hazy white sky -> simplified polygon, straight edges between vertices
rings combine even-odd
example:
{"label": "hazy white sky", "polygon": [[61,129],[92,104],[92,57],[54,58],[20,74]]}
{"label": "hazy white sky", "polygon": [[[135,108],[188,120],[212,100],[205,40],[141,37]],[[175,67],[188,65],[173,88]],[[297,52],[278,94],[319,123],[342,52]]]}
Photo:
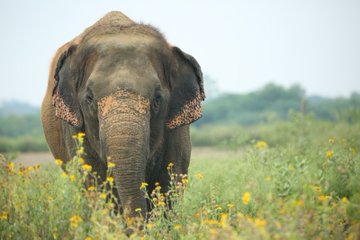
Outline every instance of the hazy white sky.
{"label": "hazy white sky", "polygon": [[355,91],[360,92],[360,0],[288,0],[278,1],[264,0],[232,1],[180,0],[176,1],[164,0],[105,0],[101,1],[91,0],[62,0],[40,1],[0,0],[0,46],[1,50],[0,65],[0,100],[16,99],[29,102],[35,105],[40,105],[46,87],[49,64],[54,53],[58,47],[78,34],[109,11],[120,10],[134,20],[152,24],[160,29],[171,43],[194,56],[203,68],[203,72],[216,80],[221,91],[226,92],[245,92],[257,89],[270,81],[286,86],[298,83],[304,87],[308,94],[320,94],[326,96],[346,96]]}

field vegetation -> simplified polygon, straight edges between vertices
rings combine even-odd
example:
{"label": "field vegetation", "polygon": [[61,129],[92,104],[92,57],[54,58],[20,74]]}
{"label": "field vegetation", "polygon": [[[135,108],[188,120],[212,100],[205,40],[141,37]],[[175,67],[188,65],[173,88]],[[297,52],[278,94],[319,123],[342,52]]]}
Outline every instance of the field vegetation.
{"label": "field vegetation", "polygon": [[[110,174],[113,164],[109,164],[108,180],[104,183],[91,180],[96,174],[84,161],[86,150],[81,146],[85,136],[80,133],[73,138],[77,143],[77,154],[66,166],[59,158],[51,164],[26,166],[16,161],[16,152],[37,151],[48,151],[42,131],[38,109],[32,109],[23,105],[13,104],[0,106],[0,239],[128,239],[129,234],[132,239],[350,239],[360,239],[360,95],[355,93],[348,98],[331,99],[318,97],[305,97],[305,93],[300,86],[293,86],[287,89],[273,84],[268,84],[257,91],[247,94],[224,94],[211,99],[204,104],[204,117],[192,126],[192,142],[194,147],[188,176],[174,176],[171,164],[167,168],[172,179],[181,179],[180,183],[173,181],[170,192],[164,194],[158,186],[150,196],[145,194],[146,182],[139,186],[144,192],[144,196],[152,202],[154,208],[145,221],[141,216],[126,219],[114,211],[111,189],[114,181]],[[168,209],[169,198],[172,202],[173,210]]]}
{"label": "field vegetation", "polygon": [[[82,162],[87,150],[82,148],[83,134],[76,135],[73,140],[78,142],[78,153],[66,167],[66,173],[61,170],[62,161],[58,160],[54,164],[25,167],[3,159],[0,166],[0,239],[127,239],[126,230],[132,229],[131,239],[360,239],[360,124],[346,121],[329,122],[308,117],[300,113],[292,112],[288,121],[279,121],[247,127],[221,126],[217,127],[203,126],[195,130],[192,140],[207,139],[212,148],[194,149],[190,169],[189,176],[181,176],[181,182],[172,184],[171,194],[161,193],[160,187],[156,188],[151,197],[154,208],[146,222],[140,217],[127,219],[113,213],[112,196],[109,190],[113,185],[113,180],[110,175],[111,165],[106,183],[88,182],[85,188],[84,182],[89,175],[94,175],[90,166]],[[173,210],[169,212],[166,198],[171,198],[173,202]],[[174,177],[171,164],[168,168],[170,176]],[[138,187],[146,190],[146,182]]]}

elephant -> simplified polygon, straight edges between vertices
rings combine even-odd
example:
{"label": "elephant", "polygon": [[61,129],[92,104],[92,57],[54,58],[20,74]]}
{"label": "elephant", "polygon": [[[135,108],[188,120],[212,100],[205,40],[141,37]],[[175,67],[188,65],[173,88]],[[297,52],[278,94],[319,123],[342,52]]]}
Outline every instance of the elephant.
{"label": "elephant", "polygon": [[66,163],[75,155],[76,144],[71,137],[79,132],[85,132],[84,147],[86,153],[84,159],[98,175],[101,180],[105,182],[109,159],[116,165],[112,170],[117,197],[122,212],[134,217],[140,209],[143,216],[152,210],[139,187],[143,182],[147,182],[149,194],[159,183],[163,192],[168,191],[170,178],[167,169],[168,164],[172,162],[174,174],[187,174],[191,155],[191,146],[189,125],[202,116],[201,102],[205,99],[202,69],[196,59],[175,46],[170,45],[162,34],[153,26],[135,22],[120,12],[114,11],[107,14],[79,35],[59,48],[51,63],[46,93],[41,106],[41,118],[46,140],[54,158],[61,159]]}

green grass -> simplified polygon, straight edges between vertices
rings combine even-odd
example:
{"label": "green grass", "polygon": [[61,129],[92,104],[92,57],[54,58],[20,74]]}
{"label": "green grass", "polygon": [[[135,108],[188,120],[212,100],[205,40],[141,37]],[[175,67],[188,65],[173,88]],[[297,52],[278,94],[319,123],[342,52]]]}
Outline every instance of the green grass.
{"label": "green grass", "polygon": [[[133,228],[134,233],[131,237],[135,239],[358,239],[360,235],[360,125],[340,123],[319,122],[307,119],[296,119],[292,122],[262,125],[252,129],[243,129],[247,133],[257,131],[256,137],[244,144],[238,145],[233,141],[229,147],[194,149],[188,180],[184,177],[182,182],[173,188],[174,209],[170,212],[161,204],[163,196],[157,190],[153,201],[156,206],[148,222],[144,223],[141,218],[125,219],[121,216],[112,214],[112,204],[104,199],[104,190],[86,191],[82,181],[88,172],[81,170],[80,155],[75,156],[66,176],[57,165],[42,166],[38,169],[15,166],[6,162],[0,166],[0,239],[126,239],[125,228]],[[237,132],[233,131],[234,138],[242,137]],[[258,140],[264,141],[268,144],[258,144]],[[139,230],[138,226],[144,226],[144,230]]]}

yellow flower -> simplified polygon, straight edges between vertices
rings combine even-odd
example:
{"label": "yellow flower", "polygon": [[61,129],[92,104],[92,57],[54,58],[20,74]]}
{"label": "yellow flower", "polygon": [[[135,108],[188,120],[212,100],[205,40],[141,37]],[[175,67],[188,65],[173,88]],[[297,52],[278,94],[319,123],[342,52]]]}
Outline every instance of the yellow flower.
{"label": "yellow flower", "polygon": [[70,177],[69,177],[71,181],[75,181],[76,177],[75,175],[70,175]]}
{"label": "yellow flower", "polygon": [[26,169],[27,173],[28,172],[34,171],[34,167],[32,166],[28,166]]}
{"label": "yellow flower", "polygon": [[67,178],[68,175],[64,172],[62,172],[61,177],[63,178]]}
{"label": "yellow flower", "polygon": [[47,196],[48,201],[53,201],[53,197],[49,195],[48,198]]}
{"label": "yellow flower", "polygon": [[79,155],[82,155],[84,152],[84,147],[80,147],[77,151],[78,156]]}
{"label": "yellow flower", "polygon": [[222,207],[220,205],[216,204],[215,207],[215,209],[220,211],[221,209],[222,211]]}
{"label": "yellow flower", "polygon": [[89,236],[88,236],[83,240],[91,240],[93,239]]}
{"label": "yellow flower", "polygon": [[85,134],[86,133],[80,132],[76,135],[78,136],[76,137],[79,143],[82,144],[84,140]]}
{"label": "yellow flower", "polygon": [[335,142],[335,138],[329,138],[328,142],[332,144]]}
{"label": "yellow flower", "polygon": [[36,164],[34,167],[34,170],[38,170],[40,168],[40,164]]}
{"label": "yellow flower", "polygon": [[334,154],[333,150],[328,150],[326,153],[326,158],[331,158],[335,155]]}
{"label": "yellow flower", "polygon": [[198,180],[202,180],[204,177],[202,173],[199,172],[195,174],[195,176]]}
{"label": "yellow flower", "polygon": [[169,170],[175,165],[171,162],[170,162],[167,167],[167,170]]}
{"label": "yellow flower", "polygon": [[220,219],[220,225],[223,226],[225,225],[228,217],[228,214],[224,213],[222,213]]}
{"label": "yellow flower", "polygon": [[95,189],[95,187],[93,186],[89,186],[88,189],[88,191],[94,191]]}
{"label": "yellow flower", "polygon": [[235,208],[235,205],[231,203],[227,204],[227,206],[230,210],[231,209]]}
{"label": "yellow flower", "polygon": [[112,162],[108,162],[108,168],[114,168],[115,167],[115,163]]}
{"label": "yellow flower", "polygon": [[345,204],[348,204],[349,202],[350,201],[346,198],[348,197],[344,197],[340,200]]}
{"label": "yellow flower", "polygon": [[156,186],[154,190],[156,191],[160,191],[161,190],[161,186],[159,185],[157,186]]}
{"label": "yellow flower", "polygon": [[8,219],[8,213],[5,211],[3,211],[0,216],[0,220],[4,220]]}
{"label": "yellow flower", "polygon": [[146,188],[148,185],[146,182],[142,182],[140,188],[140,190],[146,189]]}
{"label": "yellow flower", "polygon": [[55,161],[56,165],[61,166],[63,165],[63,161],[60,159],[55,159]]}
{"label": "yellow flower", "polygon": [[203,223],[209,225],[217,225],[218,223],[216,220],[212,219],[204,219]]}
{"label": "yellow flower", "polygon": [[137,208],[136,207],[135,212],[141,212],[143,210],[141,208]]}
{"label": "yellow flower", "polygon": [[108,176],[106,180],[108,182],[111,184],[113,184],[114,180],[114,178],[110,176]]}
{"label": "yellow flower", "polygon": [[15,166],[14,162],[9,162],[7,167],[8,167],[9,172],[12,173],[14,172]]}
{"label": "yellow flower", "polygon": [[70,219],[71,226],[72,228],[76,228],[78,225],[82,220],[82,219],[81,217],[77,215],[73,215]]}
{"label": "yellow flower", "polygon": [[80,164],[84,164],[85,162],[84,158],[80,157],[79,158],[79,162]]}
{"label": "yellow flower", "polygon": [[185,186],[188,182],[188,178],[187,175],[184,175],[182,178],[182,182]]}
{"label": "yellow flower", "polygon": [[320,195],[318,198],[319,200],[323,202],[324,201],[326,201],[330,199],[332,197],[325,195]]}
{"label": "yellow flower", "polygon": [[263,141],[258,141],[255,146],[257,149],[264,149],[268,147],[268,146],[267,142]]}
{"label": "yellow flower", "polygon": [[85,137],[85,133],[83,132],[79,132],[78,134],[78,138],[82,138]]}
{"label": "yellow flower", "polygon": [[152,229],[154,226],[154,224],[153,223],[149,223],[146,225],[148,229]]}
{"label": "yellow flower", "polygon": [[165,202],[163,201],[159,201],[157,205],[160,207],[161,207],[165,206]]}
{"label": "yellow flower", "polygon": [[174,230],[179,230],[181,227],[181,225],[179,224],[174,224],[174,228],[173,226]]}
{"label": "yellow flower", "polygon": [[296,206],[301,207],[304,205],[304,201],[301,199],[297,200],[296,199],[295,204]]}
{"label": "yellow flower", "polygon": [[18,172],[19,175],[22,176],[23,176],[25,171],[23,170],[25,169],[20,168]]}
{"label": "yellow flower", "polygon": [[254,222],[255,226],[261,228],[265,227],[267,223],[266,220],[256,218]]}
{"label": "yellow flower", "polygon": [[245,192],[242,198],[242,200],[243,204],[248,205],[251,199],[251,193],[249,192]]}
{"label": "yellow flower", "polygon": [[92,166],[87,164],[83,164],[82,167],[83,170],[89,172],[92,170]]}
{"label": "yellow flower", "polygon": [[101,193],[99,197],[102,199],[105,199],[106,197],[106,193]]}

